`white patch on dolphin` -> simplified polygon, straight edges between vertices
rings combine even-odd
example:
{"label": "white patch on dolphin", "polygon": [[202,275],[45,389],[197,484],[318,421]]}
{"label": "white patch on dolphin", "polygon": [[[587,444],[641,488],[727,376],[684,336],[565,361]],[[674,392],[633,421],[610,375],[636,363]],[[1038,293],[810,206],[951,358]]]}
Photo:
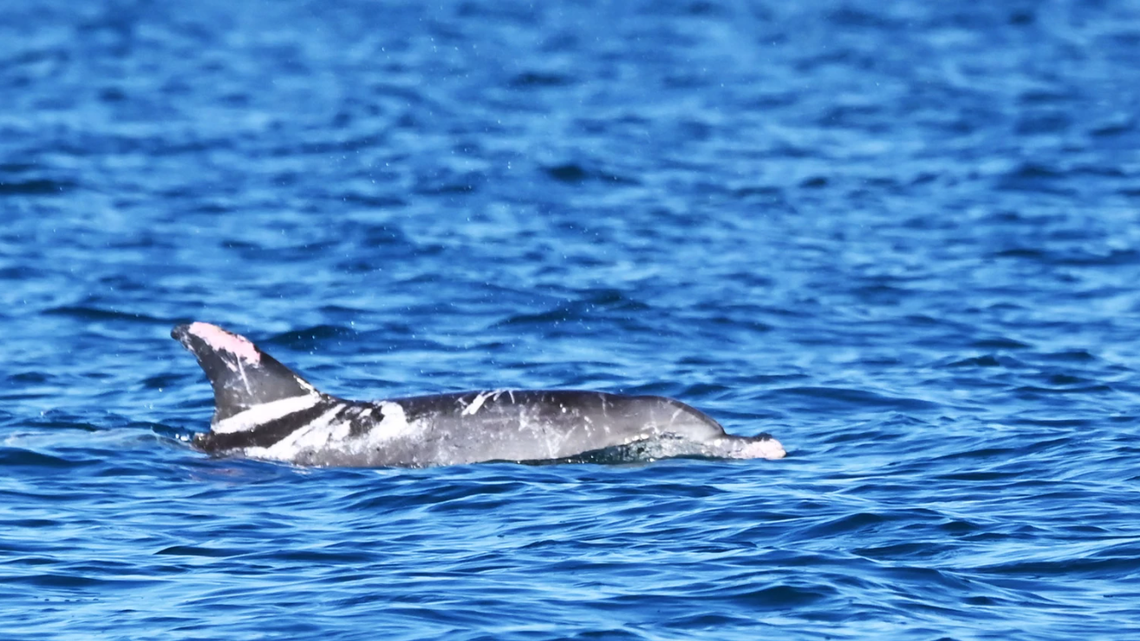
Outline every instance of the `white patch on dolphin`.
{"label": "white patch on dolphin", "polygon": [[491,397],[492,392],[484,392],[476,395],[476,397],[472,400],[470,404],[465,407],[462,412],[462,416],[471,416],[477,413],[487,399]]}
{"label": "white patch on dolphin", "polygon": [[404,408],[397,402],[379,401],[377,405],[382,418],[369,433],[372,441],[376,442],[409,436],[418,432],[417,427],[409,423]]}
{"label": "white patch on dolphin", "polygon": [[291,397],[258,405],[225,419],[215,422],[212,426],[213,431],[219,433],[231,433],[251,429],[256,426],[310,408],[320,400],[320,395],[315,393],[302,396]]}
{"label": "white patch on dolphin", "polygon": [[260,362],[260,354],[254,344],[244,337],[227,331],[216,326],[201,322],[195,322],[186,327],[189,333],[200,338],[214,349],[224,351],[234,355],[243,360],[256,364]]}

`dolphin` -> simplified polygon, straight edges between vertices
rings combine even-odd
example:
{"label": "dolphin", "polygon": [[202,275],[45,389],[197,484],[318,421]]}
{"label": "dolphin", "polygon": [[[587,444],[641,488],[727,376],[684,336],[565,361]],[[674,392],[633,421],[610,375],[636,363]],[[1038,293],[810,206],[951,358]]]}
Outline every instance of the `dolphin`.
{"label": "dolphin", "polygon": [[716,420],[680,401],[662,396],[635,396],[572,390],[502,390],[462,392],[371,401],[344,400],[324,393],[243,337],[202,321],[176,326],[170,334],[194,355],[213,386],[215,405],[210,432],[195,434],[192,445],[209,454],[245,456],[311,466],[366,467],[424,467],[494,461],[528,462],[590,460],[599,452],[619,451],[619,458],[642,460],[675,456],[778,459],[785,456],[783,445],[766,433],[751,437],[729,435]]}

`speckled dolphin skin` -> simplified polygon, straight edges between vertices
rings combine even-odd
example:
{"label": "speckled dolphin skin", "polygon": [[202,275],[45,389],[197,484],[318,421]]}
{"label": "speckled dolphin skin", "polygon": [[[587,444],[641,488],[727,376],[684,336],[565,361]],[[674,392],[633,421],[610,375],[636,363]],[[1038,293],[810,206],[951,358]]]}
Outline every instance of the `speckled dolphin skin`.
{"label": "speckled dolphin skin", "polygon": [[205,452],[283,461],[303,465],[361,467],[420,467],[493,461],[536,461],[569,459],[611,448],[630,447],[646,458],[692,455],[725,458],[781,458],[786,454],[780,443],[767,434],[751,437],[730,436],[714,419],[679,401],[661,396],[631,396],[585,391],[544,391],[498,390],[431,395],[365,402],[341,399],[323,393],[243,337],[207,323],[197,322],[175,327],[170,334],[194,354],[214,388],[215,409],[210,432],[195,436],[193,444]]}

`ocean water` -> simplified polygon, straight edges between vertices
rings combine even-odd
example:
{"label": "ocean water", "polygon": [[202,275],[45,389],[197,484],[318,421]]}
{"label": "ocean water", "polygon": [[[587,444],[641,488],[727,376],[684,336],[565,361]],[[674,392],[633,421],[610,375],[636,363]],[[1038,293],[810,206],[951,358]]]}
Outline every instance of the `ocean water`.
{"label": "ocean water", "polygon": [[[490,2],[8,2],[0,10],[0,637],[7,639],[1064,639],[1127,639],[1140,633],[1140,3],[1105,1],[958,3],[844,1]],[[314,469],[199,454],[178,437],[208,428],[212,392],[191,356],[168,337],[172,325],[205,320],[244,333],[327,392],[364,399],[482,388],[577,388],[670,395],[705,410],[736,434],[772,433],[790,452],[780,461],[665,460],[625,465],[500,463],[425,469]]]}

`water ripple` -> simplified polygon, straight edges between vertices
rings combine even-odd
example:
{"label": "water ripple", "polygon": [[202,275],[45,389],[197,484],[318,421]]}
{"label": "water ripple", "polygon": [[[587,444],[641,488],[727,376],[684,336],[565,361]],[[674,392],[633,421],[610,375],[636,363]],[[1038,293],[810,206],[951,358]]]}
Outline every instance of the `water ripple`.
{"label": "water ripple", "polygon": [[[1134,638],[1140,630],[1135,431],[1140,423],[1135,272],[1140,256],[1135,59],[1140,17],[1129,3],[1060,2],[1024,6],[830,1],[809,4],[694,2],[552,4],[472,1],[322,8],[300,3],[87,3],[48,1],[8,6],[0,32],[0,196],[5,208],[0,237],[0,618],[12,638],[757,639]],[[421,470],[307,469],[197,453],[186,440],[210,425],[211,391],[191,358],[168,337],[171,325],[200,318],[253,335],[278,357],[337,394],[365,399],[483,387],[577,387],[679,396],[741,434],[774,433],[791,452],[783,461],[631,460],[621,452],[547,465],[492,464]]]}

